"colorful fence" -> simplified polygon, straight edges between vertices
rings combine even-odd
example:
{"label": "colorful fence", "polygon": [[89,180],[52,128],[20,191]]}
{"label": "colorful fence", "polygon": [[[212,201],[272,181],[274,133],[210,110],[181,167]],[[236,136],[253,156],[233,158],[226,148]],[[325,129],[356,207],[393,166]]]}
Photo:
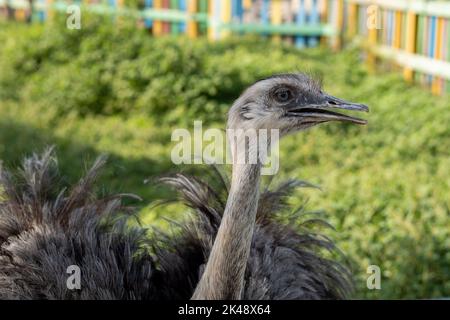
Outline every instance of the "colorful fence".
{"label": "colorful fence", "polygon": [[[328,9],[328,3],[334,0],[143,0],[140,8],[136,10],[130,10],[122,0],[92,1],[87,0],[82,2],[84,9],[100,13],[121,14],[132,15],[142,20],[145,27],[150,29],[155,36],[185,33],[193,38],[204,34],[214,40],[220,39],[232,33],[255,33],[295,43],[298,47],[315,46],[324,38],[331,38],[339,33],[331,22],[337,20],[329,18]],[[0,0],[0,8],[9,8],[4,15],[14,16],[18,20],[33,20],[45,21],[53,10],[64,11],[72,1],[30,0]]]}
{"label": "colorful fence", "polygon": [[123,15],[133,16],[155,36],[186,34],[190,37],[207,36],[212,40],[221,39],[231,34],[254,33],[295,44],[299,48],[316,46],[320,43],[328,43],[334,48],[340,48],[344,40],[357,38],[367,50],[367,61],[373,70],[380,59],[391,60],[403,68],[403,73],[406,80],[411,81],[415,80],[431,88],[433,93],[438,94],[450,91],[450,2],[415,0],[174,0],[140,0],[140,7],[132,10],[126,0],[78,0],[72,1],[50,0],[0,0],[0,14],[9,18],[24,21],[44,21],[52,17],[55,11],[65,12],[69,4],[76,3],[81,5],[82,9],[100,14]]}
{"label": "colorful fence", "polygon": [[407,81],[415,80],[430,88],[434,94],[450,93],[450,2],[436,1],[398,0],[394,1],[380,0],[346,0],[344,14],[348,17],[347,23],[342,26],[344,33],[350,37],[359,36],[363,38],[368,52],[368,60],[372,67],[376,64],[377,57],[394,61],[398,65],[402,67],[404,76]]}

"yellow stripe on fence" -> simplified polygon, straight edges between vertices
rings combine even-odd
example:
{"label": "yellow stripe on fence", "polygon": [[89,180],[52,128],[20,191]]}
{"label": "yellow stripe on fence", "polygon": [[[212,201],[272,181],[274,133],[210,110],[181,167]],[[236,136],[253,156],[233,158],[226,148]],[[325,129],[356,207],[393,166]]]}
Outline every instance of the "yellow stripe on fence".
{"label": "yellow stripe on fence", "polygon": [[[324,21],[325,23],[329,23],[328,22],[329,17],[328,0],[324,0],[322,1],[321,12],[321,21]],[[326,45],[328,42],[329,41],[328,37],[321,37],[321,43],[322,45]]]}
{"label": "yellow stripe on fence", "polygon": [[[435,44],[436,44],[434,52],[434,57],[436,60],[440,60],[443,58],[442,55],[442,45],[443,41],[444,25],[444,19],[442,18],[437,18],[437,26]],[[442,82],[440,78],[435,77],[433,80],[432,85],[432,93],[437,95],[441,94],[442,88]]]}
{"label": "yellow stripe on fence", "polygon": [[246,9],[250,9],[252,5],[252,0],[244,0],[243,3],[243,8]]}
{"label": "yellow stripe on fence", "polygon": [[[406,52],[411,53],[415,53],[416,41],[417,18],[417,15],[412,11],[408,11],[406,19],[407,19],[406,28],[407,26],[406,35],[406,46],[405,48]],[[413,77],[414,73],[412,69],[410,68],[404,68],[403,74],[406,81],[411,82],[413,81]]]}
{"label": "yellow stripe on fence", "polygon": [[[271,5],[271,23],[275,25],[278,25],[282,23],[282,4],[281,0],[272,0]],[[280,41],[281,40],[281,36],[280,35],[276,35],[272,38],[276,41]]]}
{"label": "yellow stripe on fence", "polygon": [[353,3],[350,3],[349,6],[349,21],[348,32],[348,36],[351,37],[355,35],[357,31],[357,16],[358,8],[357,4]]}
{"label": "yellow stripe on fence", "polygon": [[[153,23],[153,33],[155,36],[159,36],[163,34],[163,22],[159,20],[155,20]],[[162,7],[162,0],[154,0],[153,5],[154,9],[161,9]]]}
{"label": "yellow stripe on fence", "polygon": [[393,47],[397,49],[399,49],[401,45],[401,38],[402,16],[402,12],[400,11],[396,11],[395,14],[395,23],[394,30],[395,30],[393,43]]}
{"label": "yellow stripe on fence", "polygon": [[52,0],[46,0],[47,8],[48,6],[47,13],[47,18],[50,20],[52,20],[54,16],[54,12],[53,5],[54,1]]}
{"label": "yellow stripe on fence", "polygon": [[[231,4],[231,0],[226,0],[228,1],[222,1],[221,4],[221,23],[225,24],[229,24],[231,21],[231,15],[232,11]],[[230,35],[230,31],[228,30],[222,30],[221,33],[221,37],[225,37]]]}
{"label": "yellow stripe on fence", "polygon": [[341,48],[342,44],[341,34],[342,32],[344,20],[344,0],[336,0],[336,28],[336,36],[335,40],[333,44],[333,48],[336,50]]}
{"label": "yellow stripe on fence", "polygon": [[[192,38],[196,38],[198,35],[198,23],[192,19],[189,19],[187,23],[187,33],[188,37]],[[188,12],[190,15],[195,14],[198,10],[198,0],[188,0],[188,4],[187,8]]]}
{"label": "yellow stripe on fence", "polygon": [[367,57],[367,61],[369,70],[372,72],[375,70],[376,59],[376,55],[373,51],[375,48],[377,44],[377,33],[378,35],[377,25],[378,21],[377,21],[379,13],[379,7],[376,5],[372,5],[367,8],[367,13],[368,15],[372,15],[372,17],[375,17],[375,24],[373,25],[368,25],[368,41],[369,45]]}

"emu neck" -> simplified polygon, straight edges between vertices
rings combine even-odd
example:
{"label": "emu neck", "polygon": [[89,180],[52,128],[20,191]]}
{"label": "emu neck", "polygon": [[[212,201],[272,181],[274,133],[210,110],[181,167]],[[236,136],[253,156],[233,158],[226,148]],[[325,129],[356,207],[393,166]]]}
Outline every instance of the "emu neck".
{"label": "emu neck", "polygon": [[234,164],[233,171],[232,182],[224,214],[209,258],[206,267],[192,298],[193,299],[205,299],[212,300],[233,299],[231,300],[241,299],[244,285],[244,276],[247,262],[249,255],[255,222],[259,196],[260,172],[261,168],[259,164]]}

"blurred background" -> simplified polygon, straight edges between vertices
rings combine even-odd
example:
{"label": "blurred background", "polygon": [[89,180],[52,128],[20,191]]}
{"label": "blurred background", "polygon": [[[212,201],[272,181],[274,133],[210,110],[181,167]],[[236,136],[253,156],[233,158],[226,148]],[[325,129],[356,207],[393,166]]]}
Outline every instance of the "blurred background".
{"label": "blurred background", "polygon": [[[369,125],[364,127],[330,124],[286,139],[281,145],[281,171],[275,179],[297,177],[321,186],[324,191],[304,190],[292,202],[293,206],[306,202],[310,210],[324,210],[337,231],[327,233],[348,256],[356,281],[356,298],[441,298],[450,296],[450,1],[285,0],[116,0],[102,1],[0,0],[0,158],[7,166],[17,166],[24,155],[43,150],[44,146],[54,144],[68,182],[74,182],[97,154],[108,153],[109,164],[101,179],[102,192],[132,192],[145,200],[137,204],[143,223],[167,227],[164,218],[183,219],[185,208],[151,209],[154,201],[168,196],[168,191],[143,180],[169,172],[199,169],[177,167],[170,161],[171,133],[176,128],[192,129],[194,120],[202,120],[204,127],[225,128],[226,110],[248,84],[274,73],[307,71],[322,79],[325,90],[333,95],[370,105]],[[366,285],[368,265],[379,265],[382,273],[381,290],[369,290]]]}

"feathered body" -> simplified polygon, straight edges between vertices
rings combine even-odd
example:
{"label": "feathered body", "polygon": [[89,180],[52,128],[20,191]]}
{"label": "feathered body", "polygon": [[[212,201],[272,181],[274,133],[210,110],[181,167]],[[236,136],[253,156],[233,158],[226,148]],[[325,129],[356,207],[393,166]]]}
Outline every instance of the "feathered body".
{"label": "feathered body", "polygon": [[[70,189],[61,186],[61,179],[53,152],[49,150],[41,156],[35,155],[25,160],[19,174],[14,174],[2,169],[0,176],[0,299],[138,299],[169,300],[191,298],[208,259],[224,210],[228,188],[226,180],[219,176],[223,189],[212,188],[199,179],[180,174],[162,179],[179,193],[181,201],[190,208],[193,214],[177,231],[170,233],[159,231],[151,234],[144,228],[127,225],[129,208],[123,206],[121,201],[126,195],[121,194],[98,198],[92,190],[98,173],[105,161],[101,157],[80,181]],[[329,239],[307,230],[310,223],[321,222],[317,219],[304,220],[302,226],[294,229],[291,218],[285,214],[288,210],[286,200],[295,188],[305,186],[303,182],[292,180],[282,184],[274,190],[265,190],[261,192],[249,258],[246,266],[243,299],[338,299],[347,297],[350,291],[351,283],[348,271],[338,263],[322,257],[319,253],[320,249],[335,250],[334,245]],[[81,268],[81,290],[71,290],[67,289],[67,266],[75,265]],[[299,213],[293,216],[298,219]]]}

